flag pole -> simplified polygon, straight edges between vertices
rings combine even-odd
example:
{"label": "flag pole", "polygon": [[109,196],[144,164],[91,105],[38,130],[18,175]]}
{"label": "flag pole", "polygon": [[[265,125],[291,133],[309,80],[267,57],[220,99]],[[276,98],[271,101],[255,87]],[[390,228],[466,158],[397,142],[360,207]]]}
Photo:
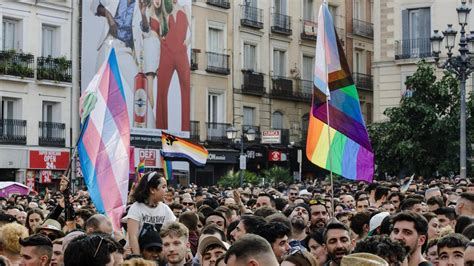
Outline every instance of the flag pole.
{"label": "flag pole", "polygon": [[[330,97],[327,97],[326,100],[327,121],[328,131],[328,138],[329,150],[328,154],[329,158],[329,169],[330,173],[331,191],[331,207],[333,215],[334,215],[334,191],[333,176],[332,163],[331,144],[330,122],[330,118],[329,105]],[[329,92],[329,87],[328,90]]]}

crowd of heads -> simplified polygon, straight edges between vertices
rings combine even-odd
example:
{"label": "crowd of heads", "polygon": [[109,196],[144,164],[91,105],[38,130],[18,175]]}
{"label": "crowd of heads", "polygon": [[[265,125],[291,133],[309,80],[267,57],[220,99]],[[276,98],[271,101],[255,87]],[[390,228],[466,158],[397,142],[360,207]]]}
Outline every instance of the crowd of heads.
{"label": "crowd of heads", "polygon": [[[98,213],[85,189],[66,195],[64,188],[56,192],[47,191],[43,194],[0,198],[0,265],[200,265],[204,266],[243,265],[382,265],[474,265],[474,184],[470,180],[441,178],[432,180],[420,179],[408,184],[403,180],[368,183],[347,181],[336,182],[332,191],[329,182],[321,181],[259,187],[247,186],[235,189],[215,186],[207,187],[188,186],[172,188],[159,172],[146,173],[131,190],[127,210],[118,226],[105,215]],[[153,216],[153,212],[158,210],[161,214]],[[145,223],[154,223],[151,227]]]}

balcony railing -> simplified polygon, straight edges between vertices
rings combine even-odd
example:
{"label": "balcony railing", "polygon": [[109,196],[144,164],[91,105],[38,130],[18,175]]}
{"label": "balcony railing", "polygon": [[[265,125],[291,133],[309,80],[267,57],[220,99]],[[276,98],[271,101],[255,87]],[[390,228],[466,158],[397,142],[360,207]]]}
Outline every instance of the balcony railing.
{"label": "balcony railing", "polygon": [[196,141],[200,141],[200,121],[190,121],[190,139]]}
{"label": "balcony railing", "polygon": [[191,52],[191,60],[190,69],[193,70],[193,71],[198,69],[198,56],[197,54],[201,51],[198,49],[192,49]]}
{"label": "balcony railing", "polygon": [[26,120],[8,119],[0,119],[0,144],[26,145],[26,127],[27,123]]}
{"label": "balcony railing", "polygon": [[39,146],[65,147],[65,123],[46,122],[40,121],[39,124]]}
{"label": "balcony railing", "polygon": [[230,74],[229,59],[229,55],[225,54],[221,54],[213,52],[206,52],[207,54],[208,64],[206,70],[208,72],[227,75]]}
{"label": "balcony railing", "polygon": [[[255,140],[250,143],[256,142],[254,143],[260,143],[261,139],[261,133],[260,128],[259,126],[249,125],[243,125],[242,128],[244,133],[248,131],[249,129],[253,129],[255,132]],[[249,142],[248,140],[245,141]]]}
{"label": "balcony railing", "polygon": [[58,58],[46,57],[37,57],[37,80],[50,80],[58,82],[72,82],[72,61],[67,59],[63,57]]}
{"label": "balcony railing", "polygon": [[241,89],[242,89],[242,93],[256,95],[260,95],[260,96],[265,94],[264,80],[264,76],[263,73],[260,73],[254,72],[250,70],[242,70],[243,78],[243,83]]}
{"label": "balcony railing", "polygon": [[228,9],[230,9],[230,1],[228,0],[207,0],[207,4],[223,8]]}
{"label": "balcony railing", "polygon": [[368,90],[372,91],[373,89],[373,79],[372,75],[365,74],[354,72],[353,75],[354,82],[357,88],[360,89]]}
{"label": "balcony railing", "polygon": [[290,35],[292,34],[291,23],[291,17],[285,14],[273,13],[272,16],[272,24],[271,28],[272,32],[286,35]]}
{"label": "balcony railing", "polygon": [[280,130],[281,134],[281,144],[286,145],[284,144],[289,144],[290,142],[290,131],[289,129],[273,128],[271,129],[274,130]]}
{"label": "balcony railing", "polygon": [[353,34],[361,36],[368,38],[373,38],[374,34],[373,27],[373,23],[371,23],[357,19],[353,19]]}
{"label": "balcony railing", "polygon": [[425,38],[407,39],[395,41],[395,59],[421,58],[432,57],[430,37]]}
{"label": "balcony railing", "polygon": [[317,32],[317,22],[312,21],[308,20],[303,20],[302,24],[302,28],[301,39],[312,40],[316,40]]}
{"label": "balcony railing", "polygon": [[8,75],[15,76],[23,78],[34,78],[34,56],[31,54],[26,54],[17,52],[13,50],[7,51],[0,51],[0,75]]}
{"label": "balcony railing", "polygon": [[227,130],[230,126],[231,128],[231,124],[227,123],[206,122],[207,126],[207,141],[212,142],[214,142],[227,143],[231,141],[227,139],[226,129]]}
{"label": "balcony railing", "polygon": [[252,28],[263,29],[263,10],[258,8],[246,5],[241,5],[241,25],[252,27]]}
{"label": "balcony railing", "polygon": [[310,80],[293,79],[288,77],[272,76],[272,86],[270,92],[270,97],[273,98],[287,100],[307,102],[311,102],[312,92],[312,81]]}

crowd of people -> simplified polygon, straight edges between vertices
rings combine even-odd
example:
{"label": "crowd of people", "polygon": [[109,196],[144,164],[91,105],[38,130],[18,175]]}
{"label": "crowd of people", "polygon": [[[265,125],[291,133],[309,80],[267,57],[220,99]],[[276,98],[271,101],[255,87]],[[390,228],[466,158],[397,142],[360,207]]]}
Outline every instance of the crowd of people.
{"label": "crowd of people", "polygon": [[121,228],[114,228],[110,219],[103,214],[97,213],[86,189],[68,193],[68,178],[63,176],[58,192],[47,191],[42,195],[0,197],[0,265],[167,265],[171,266],[192,265],[212,266],[263,265],[267,266],[364,265],[474,265],[474,184],[468,179],[452,178],[421,179],[402,186],[405,181],[377,181],[371,184],[348,181],[336,181],[332,190],[329,182],[321,181],[258,187],[247,186],[235,189],[214,186],[206,187],[191,186],[178,188],[169,187],[161,172],[151,172],[144,175],[130,193],[127,209],[121,220]]}

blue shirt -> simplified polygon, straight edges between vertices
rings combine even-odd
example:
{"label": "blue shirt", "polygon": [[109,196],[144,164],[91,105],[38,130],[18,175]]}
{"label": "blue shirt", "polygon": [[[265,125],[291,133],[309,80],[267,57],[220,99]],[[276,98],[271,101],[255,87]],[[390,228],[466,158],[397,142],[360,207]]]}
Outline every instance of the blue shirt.
{"label": "blue shirt", "polygon": [[133,16],[135,5],[135,0],[130,0],[130,3],[128,3],[128,0],[120,0],[115,17],[115,20],[117,24],[117,38],[125,43],[127,47],[134,48],[133,41],[133,37],[132,26]]}

